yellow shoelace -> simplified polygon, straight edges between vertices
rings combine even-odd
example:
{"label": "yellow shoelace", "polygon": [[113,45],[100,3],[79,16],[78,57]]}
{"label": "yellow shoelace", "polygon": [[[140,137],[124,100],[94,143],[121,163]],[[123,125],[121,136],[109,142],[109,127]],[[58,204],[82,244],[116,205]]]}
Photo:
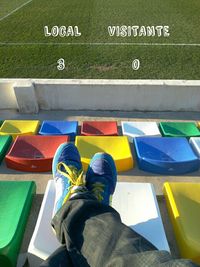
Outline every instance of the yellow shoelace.
{"label": "yellow shoelace", "polygon": [[97,182],[92,185],[92,190],[91,190],[92,192],[95,196],[100,203],[103,199],[102,192],[103,194],[105,185],[99,182]]}
{"label": "yellow shoelace", "polygon": [[[68,193],[64,199],[63,204],[69,199],[72,194],[76,192],[76,188],[75,190],[71,189],[75,186],[85,186],[85,183],[83,177],[83,170],[77,170],[77,168],[73,166],[67,166],[65,163],[61,162],[57,165],[57,171],[65,177],[70,180],[71,184],[69,188],[69,189]],[[64,170],[63,172],[61,169],[62,167]],[[80,191],[79,189],[78,191]]]}

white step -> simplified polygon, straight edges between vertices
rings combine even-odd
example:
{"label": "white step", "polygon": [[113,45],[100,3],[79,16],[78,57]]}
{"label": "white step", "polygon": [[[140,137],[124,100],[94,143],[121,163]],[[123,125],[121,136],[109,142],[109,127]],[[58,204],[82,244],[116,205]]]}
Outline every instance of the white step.
{"label": "white step", "polygon": [[[123,223],[124,223],[146,238],[156,246],[160,250],[165,250],[169,251],[169,248],[164,229],[158,205],[153,185],[148,183],[117,183],[115,194],[113,196],[112,206],[120,213]],[[53,232],[50,224],[54,205],[55,191],[54,181],[50,180],[48,183],[36,225],[28,250],[28,258],[30,267],[38,267],[40,263],[44,260],[60,246]]]}

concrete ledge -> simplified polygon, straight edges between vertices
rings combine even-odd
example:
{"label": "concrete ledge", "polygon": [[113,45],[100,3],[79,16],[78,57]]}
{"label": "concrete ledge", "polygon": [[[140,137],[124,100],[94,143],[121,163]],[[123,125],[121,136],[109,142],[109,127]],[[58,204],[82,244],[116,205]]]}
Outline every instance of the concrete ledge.
{"label": "concrete ledge", "polygon": [[0,109],[15,109],[15,111],[18,107],[16,98],[15,93],[13,87],[13,82],[15,81],[9,80],[0,80]]}
{"label": "concrete ledge", "polygon": [[[28,81],[34,84],[34,89],[32,86],[28,87],[24,86],[20,87],[21,82],[25,82],[28,80],[19,79],[14,81],[16,82],[15,87],[20,89],[15,90],[17,100],[20,110],[24,112],[35,112],[38,110],[37,105],[40,109],[47,110],[109,110],[132,111],[200,111],[200,80],[191,81],[171,80],[53,80],[33,79]],[[26,100],[30,104],[30,100],[34,99],[31,107],[23,102]],[[0,80],[0,84],[6,81],[13,82],[13,80],[3,79],[5,80]],[[0,102],[0,110],[2,108]]]}
{"label": "concrete ledge", "polygon": [[35,94],[35,90],[32,82],[27,80],[23,80],[25,81],[20,81],[16,82],[13,86],[14,90],[18,105],[19,112],[22,113],[37,113],[39,110],[38,103]]}

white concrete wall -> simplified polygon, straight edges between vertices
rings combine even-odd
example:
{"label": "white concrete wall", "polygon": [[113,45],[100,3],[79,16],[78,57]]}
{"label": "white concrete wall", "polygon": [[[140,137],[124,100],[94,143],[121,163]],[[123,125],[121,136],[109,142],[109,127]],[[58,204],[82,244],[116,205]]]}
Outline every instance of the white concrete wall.
{"label": "white concrete wall", "polygon": [[104,110],[144,110],[148,111],[169,110],[191,110],[200,111],[200,82],[168,81],[147,81],[137,80],[133,81],[115,80],[84,80],[80,81],[76,80],[65,81],[61,80],[53,83],[50,81],[36,81],[35,86],[36,94],[38,99],[39,105],[42,109],[75,109]]}
{"label": "white concrete wall", "polygon": [[16,98],[15,93],[13,87],[14,81],[12,81],[0,80],[0,109],[17,109],[18,107]]}
{"label": "white concrete wall", "polygon": [[[134,110],[145,111],[200,111],[200,81],[152,80],[39,80],[35,79],[30,81],[33,83],[37,103],[40,109],[49,110],[113,110],[130,111]],[[18,102],[23,103],[23,94],[17,96]],[[21,82],[21,80],[15,80],[16,84]],[[0,110],[2,107],[0,101]],[[9,105],[8,108],[12,108]]]}

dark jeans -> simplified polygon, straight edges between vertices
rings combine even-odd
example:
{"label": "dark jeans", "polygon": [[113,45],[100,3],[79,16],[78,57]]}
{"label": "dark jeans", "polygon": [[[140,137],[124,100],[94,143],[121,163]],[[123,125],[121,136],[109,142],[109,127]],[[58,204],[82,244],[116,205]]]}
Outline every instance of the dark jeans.
{"label": "dark jeans", "polygon": [[164,251],[159,251],[149,242],[144,238],[122,223],[119,214],[111,207],[100,203],[93,198],[89,193],[85,194],[67,201],[53,219],[52,224],[56,232],[58,239],[63,245],[48,258],[41,266],[42,267],[114,267],[145,267],[149,266],[153,267],[160,266],[167,267],[198,266],[190,261],[181,259],[173,260],[168,252]]}

